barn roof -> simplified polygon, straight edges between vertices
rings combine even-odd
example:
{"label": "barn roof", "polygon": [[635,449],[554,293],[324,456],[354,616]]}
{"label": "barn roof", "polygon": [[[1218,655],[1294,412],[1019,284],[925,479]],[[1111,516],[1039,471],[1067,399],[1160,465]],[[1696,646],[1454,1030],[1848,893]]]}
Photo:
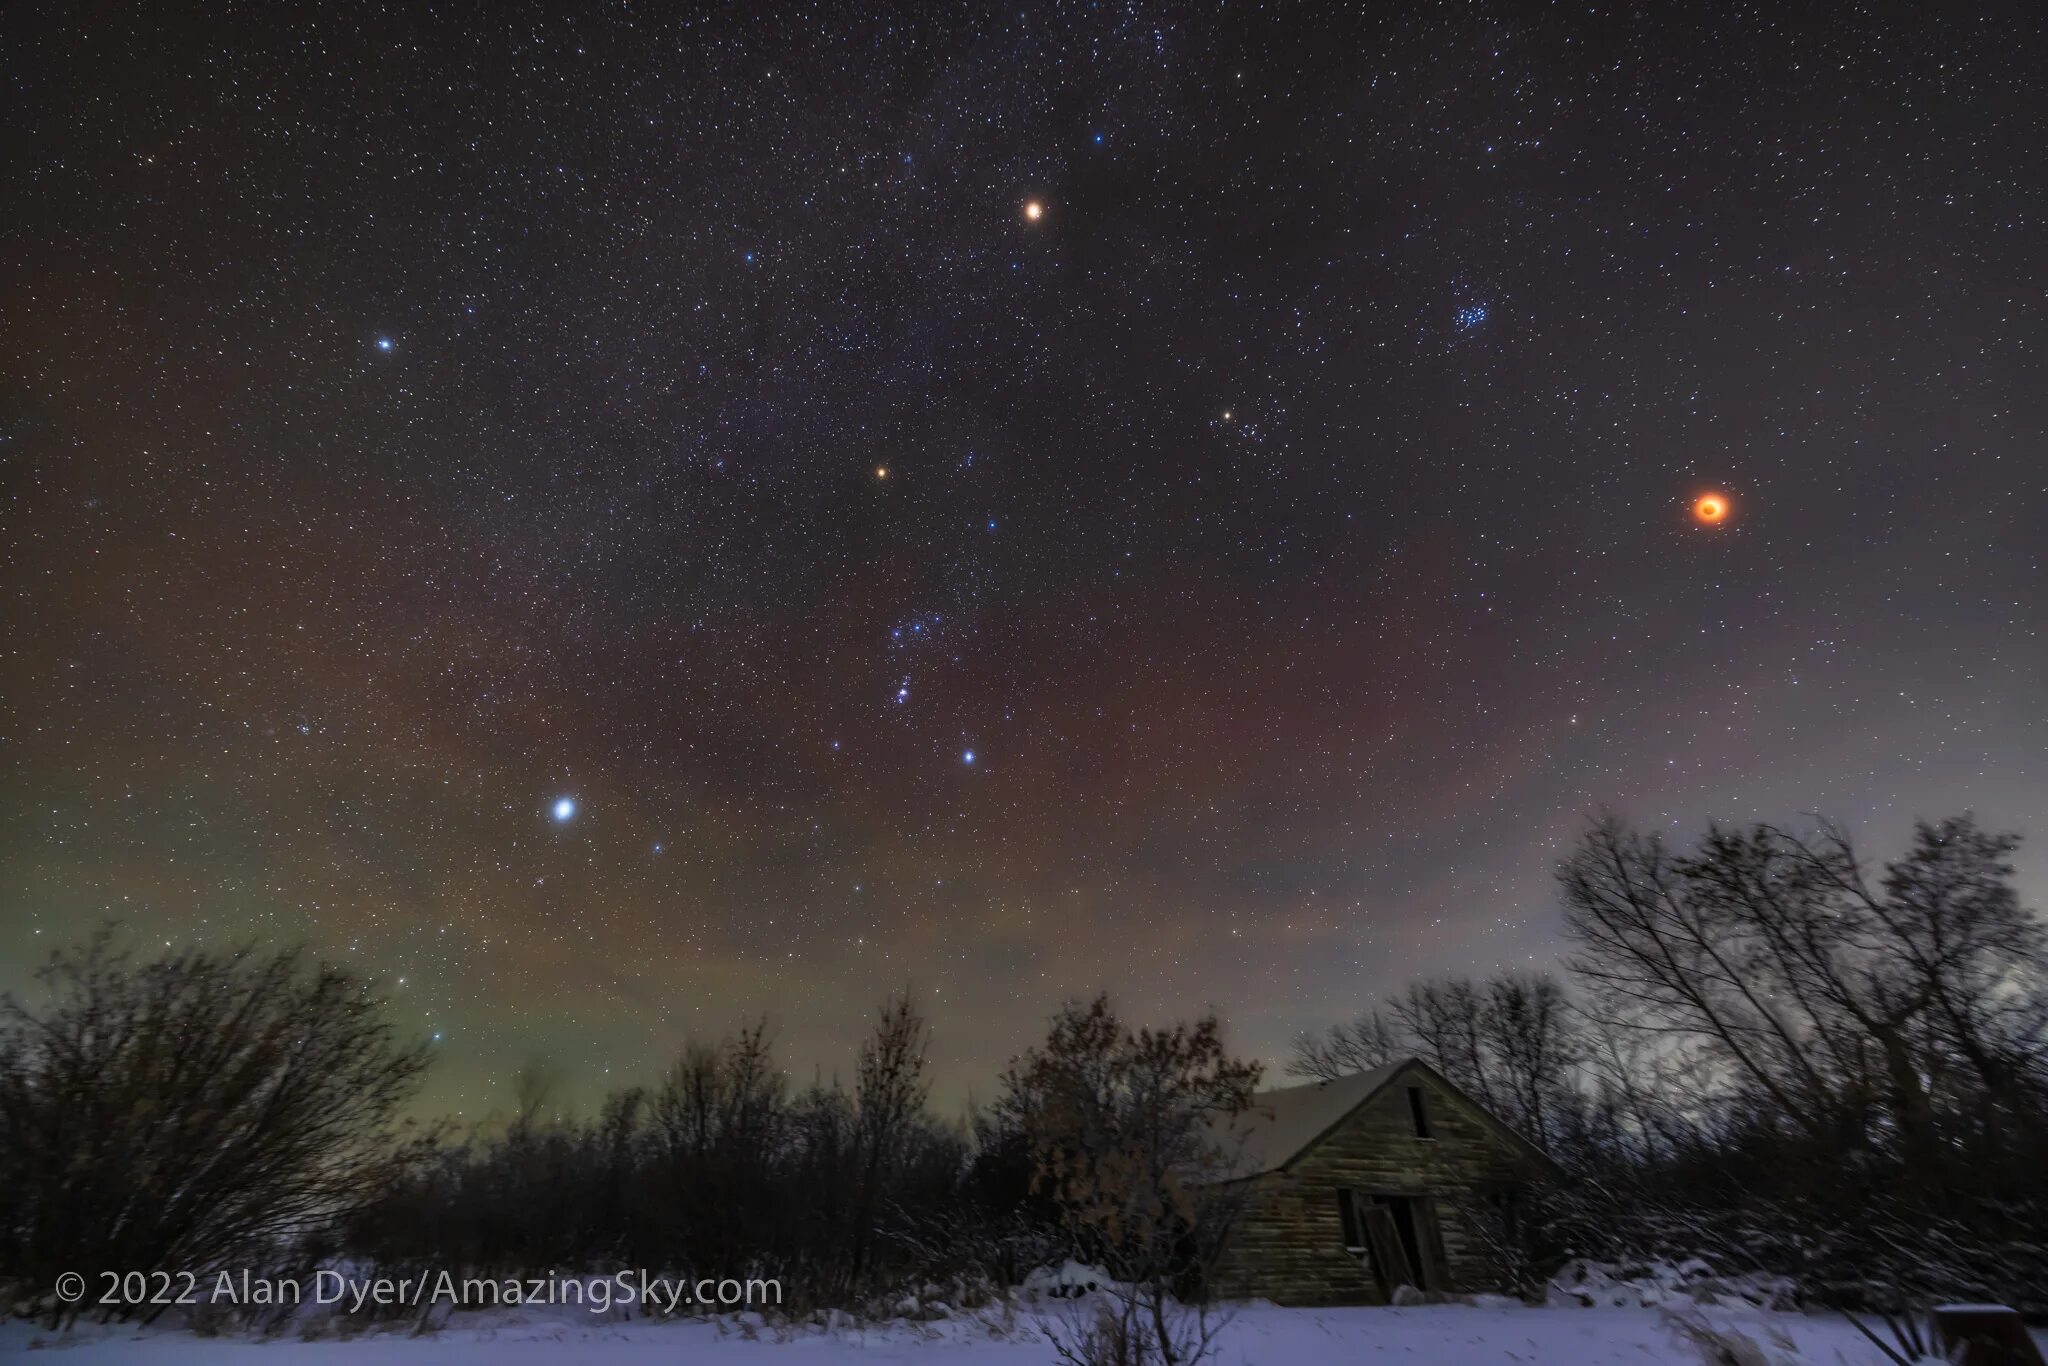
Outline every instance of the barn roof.
{"label": "barn roof", "polygon": [[1277,1170],[1377,1093],[1403,1065],[1399,1062],[1329,1080],[1260,1092],[1253,1096],[1251,1108],[1231,1122],[1226,1142],[1242,1144],[1237,1167],[1239,1174],[1249,1176]]}
{"label": "barn roof", "polygon": [[1506,1141],[1549,1166],[1552,1159],[1419,1059],[1410,1056],[1362,1073],[1254,1094],[1250,1109],[1231,1120],[1221,1140],[1234,1153],[1233,1174],[1238,1178],[1257,1176],[1285,1167],[1401,1075],[1415,1069],[1425,1072],[1439,1085],[1466,1099]]}

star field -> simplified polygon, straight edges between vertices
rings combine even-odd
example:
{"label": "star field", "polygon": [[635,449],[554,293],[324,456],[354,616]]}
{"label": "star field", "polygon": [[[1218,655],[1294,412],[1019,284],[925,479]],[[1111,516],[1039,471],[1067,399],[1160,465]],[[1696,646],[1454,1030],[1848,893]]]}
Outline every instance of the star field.
{"label": "star field", "polygon": [[1249,5],[656,9],[599,4],[551,15],[10,8],[0,19],[5,184],[0,290],[0,987],[110,916],[148,943],[303,940],[384,980],[409,1026],[435,1039],[434,1105],[500,1105],[516,1068],[542,1058],[583,1091],[655,1075],[683,1041],[772,1015],[792,1068],[845,1066],[851,1035],[893,985],[924,991],[948,1095],[982,1087],[1061,999],[1108,987],[1140,1018],[1218,1007],[1254,1054],[1416,975],[1548,963],[1558,942],[1551,861],[1603,804],[1654,825],[1829,812],[1882,837],[1963,807],[2033,835],[2021,889],[2048,902],[2048,483],[2038,18],[1731,6],[1689,16],[1414,4],[1343,16]]}

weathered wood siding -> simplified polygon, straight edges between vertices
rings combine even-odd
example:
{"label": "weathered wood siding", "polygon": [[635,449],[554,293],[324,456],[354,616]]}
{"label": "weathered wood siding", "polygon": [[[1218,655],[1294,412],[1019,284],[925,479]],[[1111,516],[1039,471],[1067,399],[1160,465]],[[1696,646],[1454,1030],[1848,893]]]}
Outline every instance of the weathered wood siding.
{"label": "weathered wood siding", "polygon": [[[1370,1267],[1346,1251],[1338,1194],[1343,1189],[1433,1196],[1452,1291],[1496,1289],[1496,1275],[1471,1224],[1469,1205],[1482,1202],[1487,1192],[1531,1177],[1521,1152],[1487,1124],[1465,1100],[1435,1084],[1426,1073],[1414,1071],[1399,1076],[1285,1170],[1258,1176],[1217,1269],[1216,1287],[1225,1297],[1260,1297],[1284,1304],[1378,1304],[1385,1301]],[[1423,1140],[1414,1135],[1407,1087],[1424,1087],[1432,1137]]]}

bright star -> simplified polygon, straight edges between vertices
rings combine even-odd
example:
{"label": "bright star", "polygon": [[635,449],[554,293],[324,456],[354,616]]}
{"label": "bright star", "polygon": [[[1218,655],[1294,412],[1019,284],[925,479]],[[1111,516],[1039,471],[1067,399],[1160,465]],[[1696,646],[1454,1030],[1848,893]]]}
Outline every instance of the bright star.
{"label": "bright star", "polygon": [[552,814],[557,823],[566,822],[573,818],[577,811],[577,803],[572,797],[564,796],[557,799],[552,806]]}
{"label": "bright star", "polygon": [[1034,199],[1026,202],[1023,208],[1023,216],[1030,222],[1038,222],[1044,217],[1045,207],[1042,202]]}
{"label": "bright star", "polygon": [[375,343],[376,347],[381,351],[387,353],[393,350],[394,344],[393,340],[388,337],[379,337]]}
{"label": "bright star", "polygon": [[974,764],[976,759],[975,752],[970,749],[965,751],[962,756],[963,762],[968,765]]}

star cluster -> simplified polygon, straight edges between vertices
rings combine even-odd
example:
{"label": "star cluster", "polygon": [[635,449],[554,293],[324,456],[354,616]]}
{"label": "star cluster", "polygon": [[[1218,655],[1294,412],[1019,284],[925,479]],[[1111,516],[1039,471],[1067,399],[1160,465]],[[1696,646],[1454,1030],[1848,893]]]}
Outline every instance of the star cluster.
{"label": "star cluster", "polygon": [[[946,1086],[984,1080],[1062,997],[1109,987],[1140,1017],[1219,1007],[1255,1054],[1415,974],[1548,964],[1557,949],[1549,864],[1588,811],[1608,803],[1654,825],[1823,811],[1883,827],[1968,806],[2048,840],[2042,271],[2032,118],[2041,33],[2020,19],[1731,7],[1681,15],[1369,5],[1355,15],[1230,5],[575,8],[512,22],[389,4],[340,13],[12,10],[0,17],[8,212],[0,223],[0,566],[7,622],[0,704],[0,986],[110,916],[149,942],[303,941],[379,976],[438,1051],[434,1103],[484,1108],[536,1057],[595,1087],[652,1075],[684,1039],[774,1015],[791,1065],[832,1064],[883,990],[915,983],[937,1023]],[[1705,535],[1689,514],[1710,487],[1737,512]]]}

